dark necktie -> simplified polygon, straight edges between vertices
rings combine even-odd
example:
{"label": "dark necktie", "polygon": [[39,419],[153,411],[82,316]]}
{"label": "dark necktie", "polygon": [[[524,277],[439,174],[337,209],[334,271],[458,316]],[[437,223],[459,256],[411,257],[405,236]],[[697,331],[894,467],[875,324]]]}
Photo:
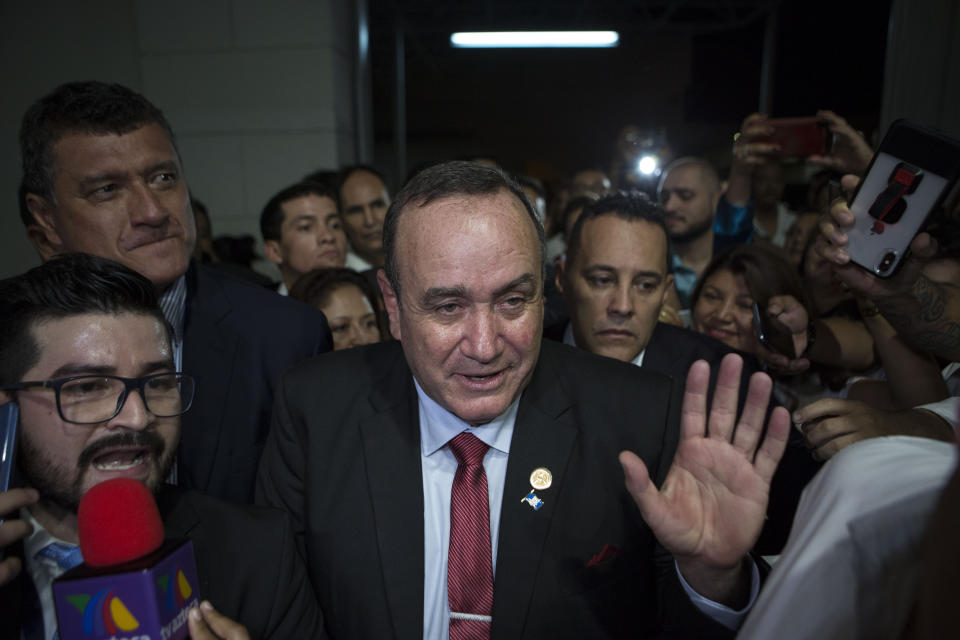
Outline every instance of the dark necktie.
{"label": "dark necktie", "polygon": [[451,493],[451,513],[448,564],[448,602],[450,611],[449,640],[489,639],[492,618],[493,586],[487,479],[482,462],[488,446],[472,434],[462,433],[447,443],[458,462]]}

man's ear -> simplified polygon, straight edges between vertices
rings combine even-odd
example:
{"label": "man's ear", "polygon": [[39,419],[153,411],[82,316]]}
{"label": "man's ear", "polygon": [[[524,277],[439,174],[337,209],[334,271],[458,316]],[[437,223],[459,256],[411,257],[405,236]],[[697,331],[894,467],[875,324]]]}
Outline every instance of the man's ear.
{"label": "man's ear", "polygon": [[674,274],[667,274],[664,287],[660,305],[661,307],[665,304],[672,289],[674,284]]}
{"label": "man's ear", "polygon": [[389,320],[389,327],[391,335],[398,340],[402,340],[401,336],[400,319],[400,302],[398,297],[385,273],[384,269],[380,268],[377,272],[377,279]]}
{"label": "man's ear", "polygon": [[264,253],[266,258],[279,266],[283,263],[281,251],[279,242],[275,240],[266,240],[264,243]]}
{"label": "man's ear", "polygon": [[29,193],[23,198],[34,224],[28,225],[26,231],[28,238],[31,242],[43,261],[47,261],[59,254],[64,253],[63,241],[58,230],[54,213],[54,207],[43,197],[37,194]]}
{"label": "man's ear", "polygon": [[561,255],[555,259],[555,285],[560,293],[564,292],[563,282],[566,272],[566,262]]}

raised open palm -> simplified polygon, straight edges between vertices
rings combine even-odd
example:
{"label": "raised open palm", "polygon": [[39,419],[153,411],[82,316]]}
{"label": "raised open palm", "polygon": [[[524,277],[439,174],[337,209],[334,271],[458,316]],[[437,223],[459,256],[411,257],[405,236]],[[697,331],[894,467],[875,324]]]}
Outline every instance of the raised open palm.
{"label": "raised open palm", "polygon": [[726,570],[736,568],[756,541],[764,521],[771,479],[785,448],[790,426],[789,413],[780,406],[772,414],[765,438],[761,438],[772,382],[766,374],[753,374],[740,421],[736,420],[742,359],[730,353],[722,361],[709,417],[705,411],[710,369],[705,361],[695,362],[688,373],[682,409],[680,442],[663,486],[659,491],[651,480],[644,464],[635,454],[625,451],[619,455],[626,477],[626,484],[645,520],[662,545],[673,554],[681,568],[686,564],[697,564],[709,569]]}

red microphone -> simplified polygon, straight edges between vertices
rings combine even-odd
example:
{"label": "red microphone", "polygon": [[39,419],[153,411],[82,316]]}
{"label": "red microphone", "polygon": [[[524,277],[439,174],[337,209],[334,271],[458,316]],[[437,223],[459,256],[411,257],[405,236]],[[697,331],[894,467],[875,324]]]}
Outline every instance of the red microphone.
{"label": "red microphone", "polygon": [[132,640],[145,637],[179,640],[188,636],[187,616],[189,608],[199,605],[198,581],[192,543],[188,540],[164,541],[162,520],[152,494],[142,482],[126,477],[102,482],[89,489],[81,500],[78,510],[78,531],[84,563],[64,574],[53,583],[54,602],[61,640]]}
{"label": "red microphone", "polygon": [[78,509],[78,530],[80,547],[85,564],[94,568],[121,564],[144,556],[158,549],[163,544],[163,524],[156,504],[150,492],[142,482],[129,478],[119,478],[103,482],[90,488],[83,496]]}

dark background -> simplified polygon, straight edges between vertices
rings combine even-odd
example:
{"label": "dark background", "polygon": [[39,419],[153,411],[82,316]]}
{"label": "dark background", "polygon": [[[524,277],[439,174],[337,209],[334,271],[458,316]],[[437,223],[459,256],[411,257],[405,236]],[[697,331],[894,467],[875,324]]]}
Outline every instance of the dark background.
{"label": "dark background", "polygon": [[[722,166],[738,124],[760,104],[761,69],[767,20],[774,20],[770,115],[779,117],[813,115],[820,108],[834,109],[871,138],[877,137],[890,2],[850,3],[813,0],[698,2],[677,0],[608,2],[509,0],[435,2],[424,0],[370,0],[371,60],[376,164],[393,174],[395,32],[402,28],[405,41],[408,171],[425,162],[470,155],[493,156],[509,170],[535,175],[550,182],[559,182],[581,167],[610,165],[617,133],[627,123],[651,130],[663,128],[677,155],[704,154]],[[453,49],[449,44],[450,32],[466,30],[518,30],[529,29],[614,29],[620,32],[620,46],[612,49],[486,50]]]}

